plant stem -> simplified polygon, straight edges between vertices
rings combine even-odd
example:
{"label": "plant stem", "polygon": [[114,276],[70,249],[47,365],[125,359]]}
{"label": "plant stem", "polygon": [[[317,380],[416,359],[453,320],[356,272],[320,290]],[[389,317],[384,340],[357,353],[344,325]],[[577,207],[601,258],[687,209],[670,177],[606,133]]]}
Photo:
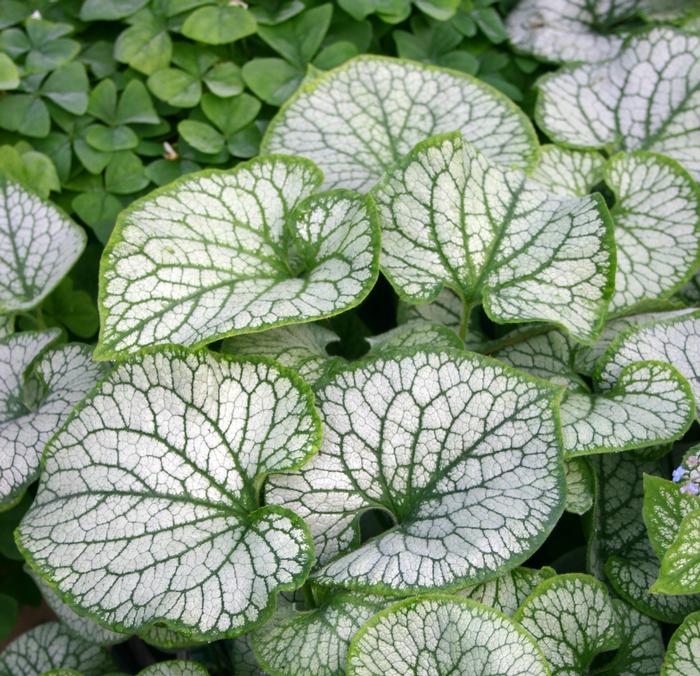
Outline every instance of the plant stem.
{"label": "plant stem", "polygon": [[316,601],[314,595],[311,583],[307,581],[302,587],[302,591],[307,609],[313,609],[317,607]]}
{"label": "plant stem", "polygon": [[476,303],[472,301],[464,301],[461,320],[459,330],[459,336],[461,340],[465,340],[468,328],[470,315],[472,310]]}

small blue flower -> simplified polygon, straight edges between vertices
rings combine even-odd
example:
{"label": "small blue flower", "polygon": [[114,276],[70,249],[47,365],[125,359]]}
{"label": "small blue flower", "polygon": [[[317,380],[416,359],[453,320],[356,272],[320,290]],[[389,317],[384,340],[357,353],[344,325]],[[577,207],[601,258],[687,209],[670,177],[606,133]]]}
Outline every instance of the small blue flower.
{"label": "small blue flower", "polygon": [[683,477],[685,475],[686,471],[684,467],[680,466],[675,469],[672,474],[672,478],[674,482],[678,483]]}
{"label": "small blue flower", "polygon": [[680,492],[689,495],[696,496],[700,493],[700,489],[697,484],[693,483],[687,483],[680,488]]}

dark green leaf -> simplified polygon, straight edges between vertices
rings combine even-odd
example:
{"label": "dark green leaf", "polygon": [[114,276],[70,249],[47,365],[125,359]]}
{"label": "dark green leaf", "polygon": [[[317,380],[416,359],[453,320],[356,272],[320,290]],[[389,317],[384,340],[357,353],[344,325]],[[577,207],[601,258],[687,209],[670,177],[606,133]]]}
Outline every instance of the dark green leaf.
{"label": "dark green leaf", "polygon": [[88,129],[86,139],[89,145],[96,150],[107,153],[124,150],[129,150],[135,148],[138,144],[138,136],[127,126],[108,127],[97,124],[92,126]]}
{"label": "dark green leaf", "polygon": [[190,108],[196,106],[201,97],[201,84],[195,77],[184,71],[173,68],[165,68],[152,73],[148,79],[148,87],[155,96],[173,106]]}
{"label": "dark green leaf", "polygon": [[153,106],[151,98],[145,85],[141,81],[133,79],[129,82],[124,89],[119,100],[116,110],[116,124],[158,124],[159,118]]}
{"label": "dark green leaf", "polygon": [[196,149],[204,153],[211,154],[215,154],[221,151],[225,145],[225,139],[216,129],[205,123],[192,120],[183,120],[178,125],[178,131],[187,142]]}
{"label": "dark green leaf", "polygon": [[80,19],[83,21],[116,20],[124,18],[134,13],[146,5],[149,0],[85,0],[80,11]]}
{"label": "dark green leaf", "polygon": [[123,151],[113,155],[106,168],[105,175],[105,187],[108,192],[112,192],[118,194],[127,194],[140,191],[148,185],[148,179],[145,174],[142,162],[135,154],[129,151]]}
{"label": "dark green leaf", "polygon": [[226,97],[238,95],[243,91],[244,85],[240,69],[237,65],[231,62],[223,62],[216,65],[204,76],[203,80],[212,93],[221,97]]}
{"label": "dark green leaf", "polygon": [[[42,305],[42,312],[49,325],[53,325],[65,327],[79,338],[89,339],[96,333],[99,326],[99,320],[95,300],[85,290],[75,289],[72,279],[68,277],[62,280],[58,286],[47,298]],[[93,193],[87,193],[75,199],[79,199]],[[112,215],[116,218],[118,211]],[[106,238],[100,240],[106,243]]]}
{"label": "dark green leaf", "polygon": [[98,83],[90,93],[88,103],[87,112],[106,124],[110,125],[115,123],[117,96],[117,89],[113,80],[109,79],[105,79]]}
{"label": "dark green leaf", "polygon": [[89,85],[85,68],[81,63],[71,62],[57,69],[47,78],[42,87],[42,94],[59,106],[76,115],[81,115],[86,112],[88,105],[88,91]]}
{"label": "dark green leaf", "polygon": [[202,109],[207,117],[227,138],[246,126],[255,119],[260,110],[261,105],[259,100],[247,94],[242,94],[238,96],[224,99],[217,97],[212,94],[205,94],[202,98]]}
{"label": "dark green leaf", "polygon": [[160,159],[154,161],[145,168],[145,172],[150,181],[157,185],[161,186],[167,184],[183,175],[200,169],[199,165],[187,159],[177,160],[172,160]]}
{"label": "dark green leaf", "polygon": [[130,27],[120,34],[116,41],[114,48],[114,56],[119,62],[127,63],[133,68],[148,75],[160,69],[167,67],[170,62],[172,54],[172,42],[164,25],[152,17]]}
{"label": "dark green leaf", "polygon": [[49,112],[44,102],[35,96],[27,94],[13,94],[0,97],[0,127],[31,137],[44,137],[50,132],[50,119]]}

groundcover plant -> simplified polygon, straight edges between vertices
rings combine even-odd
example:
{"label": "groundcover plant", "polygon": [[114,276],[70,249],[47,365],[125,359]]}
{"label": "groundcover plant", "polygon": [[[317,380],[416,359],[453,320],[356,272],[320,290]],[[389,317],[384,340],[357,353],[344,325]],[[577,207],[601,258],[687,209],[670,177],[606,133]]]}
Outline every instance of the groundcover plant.
{"label": "groundcover plant", "polygon": [[0,676],[207,676],[393,676],[700,675],[700,6],[688,0],[253,0],[4,0],[0,4]]}

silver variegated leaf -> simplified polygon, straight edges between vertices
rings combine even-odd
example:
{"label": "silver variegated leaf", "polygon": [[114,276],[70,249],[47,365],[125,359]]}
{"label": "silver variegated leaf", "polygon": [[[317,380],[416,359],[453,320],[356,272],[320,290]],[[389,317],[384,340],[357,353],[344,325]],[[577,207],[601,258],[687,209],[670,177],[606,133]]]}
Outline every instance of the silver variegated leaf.
{"label": "silver variegated leaf", "polygon": [[221,350],[226,353],[248,356],[264,356],[269,357],[294,370],[308,383],[313,384],[323,377],[333,366],[343,362],[342,358],[330,356],[327,350],[328,345],[341,340],[334,332],[317,324],[316,323],[292,325],[266,331],[261,333],[238,336],[225,340]]}
{"label": "silver variegated leaf", "polygon": [[551,670],[552,676],[579,676],[586,671],[596,655],[617,648],[621,645],[622,635],[612,598],[602,583],[589,575],[569,574],[552,577],[540,583],[524,601],[514,616],[514,620],[530,633],[544,653]]}
{"label": "silver variegated leaf", "polygon": [[539,569],[535,569],[523,567],[519,567],[494,579],[463,590],[459,594],[493,608],[509,616],[514,615],[518,608],[535,587],[543,581],[556,574],[554,568],[546,567]]}
{"label": "silver variegated leaf", "polygon": [[573,150],[550,144],[542,146],[539,162],[529,173],[530,177],[535,181],[542,184],[549,192],[566,195],[583,196],[589,193],[603,178],[603,170],[606,160],[599,152]]}
{"label": "silver variegated leaf", "polygon": [[209,676],[209,673],[205,667],[196,662],[188,660],[170,660],[168,661],[158,662],[140,671],[137,676]]}
{"label": "silver variegated leaf", "polygon": [[262,152],[298,155],[311,159],[324,171],[326,187],[344,187],[367,191],[418,142],[432,135],[458,130],[488,157],[507,166],[527,167],[536,159],[538,146],[535,134],[527,117],[506,97],[481,81],[459,72],[391,58],[364,55],[353,59],[333,70],[319,74],[301,86],[295,95],[288,100],[268,127],[261,148]]}
{"label": "silver variegated leaf", "polygon": [[43,475],[35,501],[18,528],[17,541],[27,561],[70,603],[116,631],[134,632],[160,622],[173,629],[210,638],[238,635],[271,615],[276,591],[296,588],[308,573],[314,555],[308,528],[295,514],[276,506],[259,507],[259,487],[267,473],[298,468],[315,452],[321,435],[309,388],[291,371],[265,360],[236,360],[203,352],[190,353],[171,348],[141,355],[120,364],[80,406],[47,449]]}
{"label": "silver variegated leaf", "polygon": [[637,361],[650,360],[670,363],[687,380],[693,392],[697,404],[700,400],[700,310],[688,313],[674,313],[673,317],[653,324],[630,328],[618,336],[598,362],[595,375],[600,382],[610,386],[617,380],[625,367]]}
{"label": "silver variegated leaf", "polygon": [[76,636],[65,627],[57,622],[49,622],[33,628],[19,636],[0,653],[0,676],[38,676],[48,671],[60,669],[73,670],[85,676],[100,676],[115,669],[115,664],[106,649]]}
{"label": "silver variegated leaf", "polygon": [[348,191],[315,193],[322,179],[319,170],[305,159],[276,156],[256,158],[229,171],[207,171],[184,177],[130,205],[121,214],[104,254],[100,283],[101,334],[95,355],[104,359],[121,352],[133,352],[147,345],[174,343],[198,347],[222,337],[317,319],[339,313],[359,303],[372,287],[378,275],[379,231],[374,210],[365,197]]}
{"label": "silver variegated leaf", "polygon": [[521,0],[507,17],[506,28],[512,45],[518,50],[532,54],[540,59],[553,62],[594,62],[614,56],[622,45],[623,37],[617,29],[619,23],[634,16],[641,0],[604,0],[591,3],[584,0]]}
{"label": "silver variegated leaf", "polygon": [[53,589],[29,567],[24,567],[39,589],[44,599],[61,623],[70,631],[77,636],[91,643],[99,645],[107,645],[116,644],[127,640],[129,636],[125,634],[112,631],[103,627],[90,618],[77,613],[61,599],[57,592]]}
{"label": "silver variegated leaf", "polygon": [[84,345],[72,344],[48,349],[60,334],[56,329],[42,332],[22,332],[11,335],[0,342],[0,507],[13,504],[38,474],[41,457],[46,443],[61,426],[74,406],[84,397],[106,371],[105,365],[92,362],[90,347]]}
{"label": "silver variegated leaf", "polygon": [[293,607],[282,609],[266,624],[253,634],[253,647],[263,668],[272,674],[284,674],[288,676],[344,676],[348,649],[351,640],[363,624],[386,605],[371,597],[367,599],[354,595],[341,593],[334,595],[319,607],[311,610],[297,611]]}
{"label": "silver variegated leaf", "polygon": [[[395,592],[471,584],[493,577],[525,560],[542,542],[563,511],[563,471],[557,439],[554,405],[557,389],[472,353],[420,351],[377,358],[341,372],[316,392],[324,426],[324,439],[320,453],[299,473],[270,477],[267,502],[288,506],[308,522],[314,537],[319,566],[314,574],[315,581],[327,585]],[[348,552],[356,543],[358,517],[372,507],[387,511],[397,526]]]}
{"label": "silver variegated leaf", "polygon": [[617,196],[611,211],[615,225],[617,260],[615,291],[610,304],[610,312],[627,312],[641,303],[669,297],[683,285],[700,263],[700,189],[692,178],[677,162],[655,153],[636,151],[614,156],[605,166],[605,181]]}
{"label": "silver variegated leaf", "polygon": [[661,676],[687,676],[700,673],[700,612],[696,612],[687,616],[673,634],[669,642],[661,671]]}
{"label": "silver variegated leaf", "polygon": [[57,207],[28,191],[21,184],[0,176],[0,314],[10,313],[31,308],[47,296],[71,268],[83,250],[87,239],[84,231]]}
{"label": "silver variegated leaf", "polygon": [[452,596],[431,595],[400,602],[375,615],[354,637],[349,651],[347,671],[348,676],[404,676],[408,674],[462,674],[467,676],[545,676],[550,673],[539,648],[532,639],[522,628],[500,612],[465,598]]}
{"label": "silver variegated leaf", "polygon": [[600,331],[613,280],[612,225],[606,208],[599,195],[580,197],[552,194],[517,170],[507,170],[492,163],[457,134],[447,134],[419,143],[373,191],[382,225],[382,269],[403,299],[413,303],[433,302],[444,285],[456,291],[463,302],[460,335],[465,336],[470,308],[481,303],[489,316],[499,322],[549,321],[560,325],[579,341],[592,342]]}
{"label": "silver variegated leaf", "polygon": [[594,500],[594,482],[591,468],[585,458],[578,458],[574,457],[565,461],[566,485],[567,492],[566,497],[566,511],[581,515],[586,513],[592,508]]}
{"label": "silver variegated leaf", "polygon": [[700,129],[696,123],[700,106],[700,36],[687,33],[668,27],[657,27],[629,38],[619,53],[607,61],[571,66],[540,78],[538,86],[540,91],[536,111],[537,122],[552,140],[577,148],[603,148],[609,150],[650,150],[672,157],[685,167],[696,179],[700,178]]}
{"label": "silver variegated leaf", "polygon": [[460,349],[464,348],[464,343],[454,331],[443,324],[438,324],[419,321],[413,321],[401,325],[384,333],[366,338],[370,346],[369,353],[373,355],[392,350],[402,350],[422,347],[426,349]]}

